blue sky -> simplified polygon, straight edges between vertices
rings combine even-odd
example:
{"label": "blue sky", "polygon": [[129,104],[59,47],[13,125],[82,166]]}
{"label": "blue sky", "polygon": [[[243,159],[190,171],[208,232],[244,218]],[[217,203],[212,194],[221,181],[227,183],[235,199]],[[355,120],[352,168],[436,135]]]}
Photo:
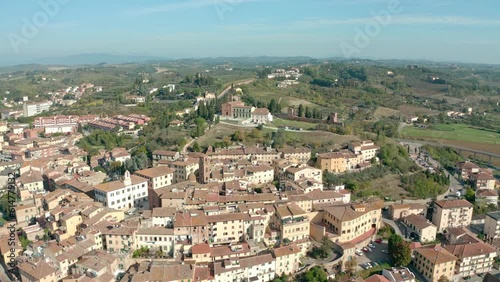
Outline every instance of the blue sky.
{"label": "blue sky", "polygon": [[[0,60],[26,62],[26,60],[85,53],[101,53],[161,56],[173,58],[235,56],[294,56],[303,55],[317,57],[345,56],[390,59],[428,59],[440,61],[454,61],[488,63],[500,63],[500,1],[496,0],[271,0],[108,0],[37,0],[2,1],[0,13]],[[43,9],[43,3],[52,4],[53,9]],[[375,15],[383,15],[382,22],[377,20]]]}

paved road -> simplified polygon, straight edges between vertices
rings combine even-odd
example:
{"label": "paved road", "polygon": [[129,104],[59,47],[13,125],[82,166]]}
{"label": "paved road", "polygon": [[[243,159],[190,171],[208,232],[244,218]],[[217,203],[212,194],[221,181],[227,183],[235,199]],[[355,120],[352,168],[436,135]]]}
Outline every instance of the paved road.
{"label": "paved road", "polygon": [[[253,123],[243,125],[241,124],[237,124],[221,121],[219,122],[222,124],[230,125],[232,126],[246,128],[257,128],[258,126],[257,124],[253,124]],[[314,131],[304,130],[299,130],[283,129],[288,132],[309,133]],[[274,131],[276,131],[279,129],[275,127],[263,126],[263,128],[270,129]]]}
{"label": "paved road", "polygon": [[405,235],[401,232],[400,228],[394,221],[387,218],[382,218],[382,220],[384,223],[389,225],[395,230],[396,234],[402,236],[404,239],[405,237]]}
{"label": "paved road", "polygon": [[[249,84],[255,81],[255,78],[251,78],[243,81],[237,82],[233,82],[234,86],[239,86],[247,84]],[[229,86],[223,90],[217,97],[217,99],[219,99],[223,97],[231,88],[233,86]]]}
{"label": "paved road", "polygon": [[197,140],[195,139],[197,138],[193,139],[186,144],[183,148],[182,151],[182,153],[187,153],[187,150],[192,143],[195,143],[193,142]]}

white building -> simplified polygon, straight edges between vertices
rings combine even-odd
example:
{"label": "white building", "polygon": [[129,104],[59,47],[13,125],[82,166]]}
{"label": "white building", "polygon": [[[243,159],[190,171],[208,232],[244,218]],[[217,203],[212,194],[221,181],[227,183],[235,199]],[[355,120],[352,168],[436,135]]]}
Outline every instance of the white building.
{"label": "white building", "polygon": [[157,249],[162,251],[166,254],[172,255],[172,251],[174,247],[175,237],[174,233],[174,229],[163,228],[161,227],[154,228],[140,228],[135,235],[136,250],[140,248],[145,247],[149,249]]}
{"label": "white building", "polygon": [[44,132],[45,134],[64,133],[72,133],[76,131],[76,127],[71,125],[63,125],[59,126],[47,126],[44,128]]}
{"label": "white building", "polygon": [[276,262],[270,254],[256,256],[236,259],[230,259],[220,262],[214,263],[214,280],[218,282],[249,281],[262,282],[272,281],[275,278]]}
{"label": "white building", "polygon": [[273,117],[272,115],[267,108],[256,108],[251,114],[251,118],[253,123],[260,124],[265,124],[270,123],[273,121]]}
{"label": "white building", "polygon": [[107,207],[120,210],[126,210],[141,205],[147,201],[148,197],[148,180],[134,175],[130,175],[130,172],[126,171],[124,179],[100,184],[94,187],[95,196],[95,200],[102,203]]}
{"label": "white building", "polygon": [[48,101],[44,102],[32,103],[24,103],[23,106],[23,116],[26,117],[34,116],[39,114],[50,109],[52,102]]}
{"label": "white building", "polygon": [[272,182],[274,179],[274,170],[272,167],[265,165],[258,165],[260,166],[255,166],[247,167],[246,170],[246,174],[245,178],[249,183],[250,184],[263,184]]}

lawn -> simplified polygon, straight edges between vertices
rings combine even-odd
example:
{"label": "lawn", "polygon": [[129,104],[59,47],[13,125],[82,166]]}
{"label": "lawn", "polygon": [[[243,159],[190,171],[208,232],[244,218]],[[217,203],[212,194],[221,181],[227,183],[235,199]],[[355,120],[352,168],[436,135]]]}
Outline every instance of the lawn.
{"label": "lawn", "polygon": [[[278,118],[274,118],[272,125],[273,125],[277,127],[284,126],[286,126],[296,128],[301,128],[304,130],[310,130],[315,129],[317,124],[305,122],[290,120],[282,119]],[[271,125],[267,125],[267,126],[271,126]]]}
{"label": "lawn", "polygon": [[406,137],[429,139],[433,139],[450,140],[497,145],[500,144],[500,134],[486,129],[475,128],[464,124],[439,124],[435,125],[432,125],[427,128],[423,129],[411,126],[405,127],[402,131],[402,135]]}

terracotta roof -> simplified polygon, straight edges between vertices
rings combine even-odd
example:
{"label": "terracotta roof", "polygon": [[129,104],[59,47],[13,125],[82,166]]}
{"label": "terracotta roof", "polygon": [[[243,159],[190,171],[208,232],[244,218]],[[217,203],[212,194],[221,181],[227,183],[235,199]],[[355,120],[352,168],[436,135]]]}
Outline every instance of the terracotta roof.
{"label": "terracotta roof", "polygon": [[56,270],[49,265],[49,264],[42,260],[37,263],[31,263],[27,262],[18,264],[18,268],[23,271],[27,273],[31,276],[38,280],[42,280],[44,278],[53,274],[55,275]]}
{"label": "terracotta roof", "polygon": [[22,184],[26,184],[30,183],[39,182],[43,181],[43,178],[40,172],[31,170],[27,172],[22,174],[19,178],[19,180]]}
{"label": "terracotta roof", "polygon": [[476,242],[478,243],[449,245],[445,245],[444,248],[457,257],[461,259],[471,257],[483,255],[488,255],[492,253],[496,253],[496,249],[492,246],[483,242]]}
{"label": "terracotta roof", "polygon": [[435,226],[427,220],[427,219],[420,215],[419,215],[412,214],[402,218],[404,221],[409,223],[416,227],[417,229],[421,230],[430,226]]}
{"label": "terracotta roof", "polygon": [[155,228],[142,228],[138,229],[137,234],[138,235],[169,235],[173,236],[174,234],[174,229],[172,229],[161,227],[157,227]]}
{"label": "terracotta roof", "polygon": [[454,255],[440,245],[430,245],[432,246],[427,246],[415,249],[415,252],[419,253],[433,264],[440,264],[452,261],[456,261],[458,259]]}
{"label": "terracotta roof", "polygon": [[364,280],[366,282],[390,282],[390,280],[389,280],[385,277],[382,275],[376,274],[369,277]]}
{"label": "terracotta roof", "polygon": [[480,189],[476,191],[476,197],[498,197],[498,192],[495,190],[484,189]]}
{"label": "terracotta roof", "polygon": [[222,222],[226,221],[243,220],[248,220],[250,219],[250,215],[246,213],[228,213],[230,214],[226,214],[207,216],[206,218],[207,222]]}
{"label": "terracotta roof", "polygon": [[467,161],[463,162],[462,162],[458,164],[459,168],[463,170],[464,169],[471,169],[475,168],[479,169],[480,167],[477,165],[471,162]]}
{"label": "terracotta roof", "polygon": [[338,205],[340,206],[336,206],[324,207],[324,210],[330,214],[337,218],[341,221],[350,221],[359,217],[363,216],[368,211],[362,212],[358,212],[353,209],[351,205]]}
{"label": "terracotta roof", "polygon": [[496,178],[491,175],[491,174],[483,172],[480,173],[476,174],[475,173],[472,177],[477,180],[483,181],[487,181],[496,180]]}
{"label": "terracotta roof", "polygon": [[[102,191],[109,192],[125,188],[126,187],[123,180],[117,180],[115,181],[109,182],[98,185],[94,188]],[[130,175],[132,185],[140,184],[143,183],[147,183],[147,180],[141,177],[134,175]]]}
{"label": "terracotta roof", "polygon": [[276,205],[276,213],[280,216],[278,217],[282,218],[290,216],[295,216],[304,215],[305,213],[299,206],[293,203],[290,203],[286,205]]}
{"label": "terracotta roof", "polygon": [[151,217],[174,217],[176,212],[176,208],[170,207],[162,207],[158,208],[153,208]]}
{"label": "terracotta roof", "polygon": [[250,250],[248,243],[243,243],[239,244],[233,245],[228,246],[228,245],[223,246],[211,247],[210,252],[210,256],[213,257],[222,257],[234,254],[248,253]]}
{"label": "terracotta roof", "polygon": [[154,178],[167,175],[169,174],[173,174],[174,171],[170,168],[165,166],[159,166],[151,168],[137,171],[134,173],[140,176],[143,176],[151,178]]}
{"label": "terracotta roof", "polygon": [[278,248],[273,249],[274,256],[276,257],[289,256],[289,255],[296,254],[301,252],[301,250],[298,246],[294,245],[288,245],[290,246],[286,246]]}
{"label": "terracotta roof", "polygon": [[252,113],[252,114],[257,115],[266,115],[270,113],[268,109],[266,108],[256,108]]}
{"label": "terracotta roof", "polygon": [[198,254],[206,254],[210,253],[211,249],[209,244],[205,243],[201,244],[197,244],[192,246],[192,250],[191,250],[193,255]]}
{"label": "terracotta roof", "polygon": [[435,205],[436,204],[442,208],[446,209],[464,207],[472,207],[473,205],[469,202],[465,200],[461,199],[453,199],[451,200],[447,200],[435,201]]}

